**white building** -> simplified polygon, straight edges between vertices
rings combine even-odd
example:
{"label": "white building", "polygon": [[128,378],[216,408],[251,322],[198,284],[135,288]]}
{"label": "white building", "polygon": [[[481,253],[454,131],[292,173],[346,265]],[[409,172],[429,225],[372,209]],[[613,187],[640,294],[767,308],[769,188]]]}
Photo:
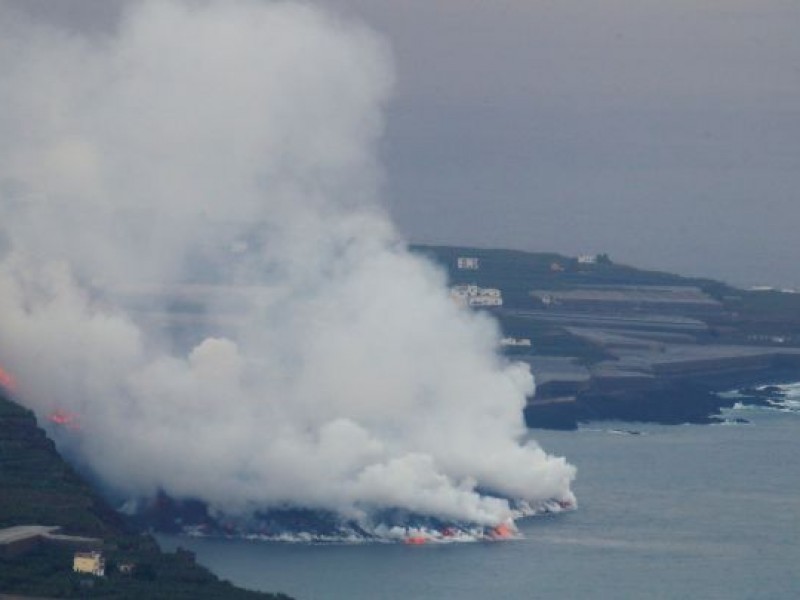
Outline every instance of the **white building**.
{"label": "white building", "polygon": [[494,306],[502,306],[503,303],[501,291],[495,288],[481,288],[474,284],[453,286],[450,291],[451,297],[461,306],[483,307]]}
{"label": "white building", "polygon": [[101,577],[105,576],[105,559],[101,553],[96,551],[90,552],[78,552],[74,553],[73,572],[86,573]]}
{"label": "white building", "polygon": [[477,307],[482,306],[502,306],[502,301],[501,297],[497,296],[483,295],[478,295],[480,296],[470,297],[468,301],[469,306]]}
{"label": "white building", "polygon": [[501,339],[500,345],[506,347],[531,347],[531,340],[528,338],[522,338],[506,337]]}
{"label": "white building", "polygon": [[463,270],[479,270],[479,259],[476,257],[457,257],[457,265],[458,269]]}
{"label": "white building", "polygon": [[577,260],[579,264],[597,264],[598,258],[596,254],[585,254],[578,256]]}

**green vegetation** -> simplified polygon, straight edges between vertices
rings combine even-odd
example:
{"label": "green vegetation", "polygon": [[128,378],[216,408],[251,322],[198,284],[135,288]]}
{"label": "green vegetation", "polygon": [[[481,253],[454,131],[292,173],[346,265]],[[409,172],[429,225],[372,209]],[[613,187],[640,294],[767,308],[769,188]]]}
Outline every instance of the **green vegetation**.
{"label": "green vegetation", "polygon": [[[190,552],[162,553],[152,536],[138,533],[103,501],[58,454],[53,443],[37,425],[33,413],[8,400],[0,392],[0,528],[26,524],[62,526],[63,533],[101,538],[107,563],[105,578],[77,574],[72,572],[73,547],[45,543],[30,552],[14,558],[0,558],[0,592],[55,598],[174,599],[287,599],[287,596],[246,591],[220,580],[196,562]],[[131,563],[136,566],[131,574],[121,573],[117,565]]]}
{"label": "green vegetation", "polygon": [[[584,286],[619,285],[696,286],[715,298],[724,296],[731,288],[721,283],[706,279],[688,278],[668,273],[642,270],[614,263],[607,254],[599,254],[595,264],[581,264],[577,259],[554,253],[536,253],[511,250],[432,246],[414,246],[413,250],[428,257],[445,268],[452,284],[476,284],[483,287],[495,287],[502,290],[504,303],[503,310],[493,310],[505,335],[530,338],[533,342],[531,354],[553,356],[573,356],[582,364],[590,365],[609,358],[609,354],[601,347],[571,333],[566,327],[541,319],[532,314],[514,314],[514,310],[541,309],[541,305],[532,299],[531,290],[564,290]],[[457,258],[464,256],[477,257],[480,262],[479,270],[461,270],[457,268]],[[519,354],[519,349],[511,349],[508,354]]]}
{"label": "green vegetation", "polygon": [[773,290],[765,290],[763,291],[740,291],[723,299],[723,301],[729,309],[735,311],[740,318],[750,320],[781,322],[790,322],[796,326],[800,325],[800,293],[790,293]]}
{"label": "green vegetation", "polygon": [[73,534],[100,537],[112,536],[122,533],[125,528],[122,521],[58,454],[53,443],[37,425],[33,413],[0,396],[0,505],[0,528],[26,524],[58,525]]}
{"label": "green vegetation", "polygon": [[[697,288],[719,303],[716,308],[702,307],[696,309],[678,304],[669,307],[649,308],[599,306],[564,309],[560,312],[578,311],[588,321],[596,317],[634,317],[665,310],[665,314],[693,319],[707,327],[690,332],[696,344],[718,344],[770,345],[783,347],[800,346],[800,294],[769,290],[741,290],[711,279],[684,277],[669,273],[644,270],[615,263],[608,255],[600,254],[593,263],[582,263],[576,258],[553,253],[537,253],[511,250],[432,246],[413,246],[413,250],[432,259],[445,270],[452,285],[471,284],[502,289],[503,308],[488,309],[497,317],[505,335],[531,338],[533,344],[530,351],[511,348],[509,354],[530,353],[535,355],[572,356],[587,365],[609,358],[604,349],[573,334],[568,326],[580,326],[581,321],[564,317],[551,318],[558,308],[548,307],[531,295],[532,290],[559,292],[559,291],[620,286],[661,286]],[[457,269],[458,257],[476,257],[481,264],[477,270]],[[617,323],[591,326],[631,330],[637,327]],[[658,326],[649,325],[648,330],[653,332]]]}
{"label": "green vegetation", "polygon": [[717,341],[751,344],[793,346],[800,346],[800,294],[773,290],[730,290],[719,298],[726,312],[718,318],[708,319],[708,323],[717,335]]}
{"label": "green vegetation", "polygon": [[[446,269],[452,284],[476,283],[481,286],[501,288],[507,306],[514,307],[527,304],[530,299],[529,292],[534,289],[558,290],[590,285],[647,285],[670,286],[697,286],[716,299],[734,290],[724,283],[702,278],[689,278],[669,273],[645,270],[614,263],[607,254],[599,254],[595,264],[582,264],[575,258],[553,253],[540,253],[511,250],[432,246],[412,246],[413,251],[429,257]],[[477,257],[480,261],[480,268],[474,271],[457,269],[457,258],[464,256]]]}
{"label": "green vegetation", "polygon": [[[125,538],[117,538],[104,549],[107,558],[105,578],[71,572],[73,549],[63,546],[45,545],[25,555],[0,561],[0,591],[58,598],[112,598],[136,600],[146,598],[170,600],[185,599],[223,598],[232,600],[289,599],[282,594],[264,594],[240,589],[225,581],[221,581],[206,569],[196,564],[191,553],[180,550],[173,554],[162,553],[150,536],[132,536]],[[123,562],[133,562],[136,566],[131,574],[122,573],[117,566]]]}
{"label": "green vegetation", "polygon": [[[524,315],[499,315],[499,320],[505,335],[531,339],[533,344],[530,350],[523,349],[523,353],[538,355],[564,357],[576,357],[579,363],[588,365],[596,363],[611,357],[602,347],[572,334],[565,328],[556,324],[544,322]],[[519,354],[518,349],[511,349],[508,354]]]}
{"label": "green vegetation", "polygon": [[[196,564],[190,552],[180,550],[175,553],[162,553],[150,536],[129,536],[115,539],[104,551],[107,557],[106,577],[99,577],[76,573],[71,570],[73,550],[68,547],[45,545],[32,552],[13,559],[0,560],[0,591],[18,594],[63,598],[155,599],[178,600],[228,599],[232,600],[289,599],[283,594],[266,594],[239,589],[225,581],[221,581],[206,569]],[[136,564],[131,574],[121,573],[117,566],[125,561]]]}

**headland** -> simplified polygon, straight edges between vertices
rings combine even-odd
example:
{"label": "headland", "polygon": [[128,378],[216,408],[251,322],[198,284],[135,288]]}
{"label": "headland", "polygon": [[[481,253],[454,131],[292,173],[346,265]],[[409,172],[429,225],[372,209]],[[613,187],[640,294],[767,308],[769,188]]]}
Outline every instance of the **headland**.
{"label": "headland", "polygon": [[[459,247],[419,246],[414,248],[446,269],[455,300],[497,317],[503,332],[502,350],[509,358],[528,363],[537,380],[537,390],[524,409],[529,427],[573,429],[581,422],[597,420],[645,421],[669,424],[714,422],[721,408],[733,405],[733,400],[717,394],[733,388],[800,380],[800,292],[767,288],[743,290],[711,279],[685,277],[616,264],[605,253],[570,257],[557,254]],[[756,393],[745,398],[754,403],[763,401]]]}

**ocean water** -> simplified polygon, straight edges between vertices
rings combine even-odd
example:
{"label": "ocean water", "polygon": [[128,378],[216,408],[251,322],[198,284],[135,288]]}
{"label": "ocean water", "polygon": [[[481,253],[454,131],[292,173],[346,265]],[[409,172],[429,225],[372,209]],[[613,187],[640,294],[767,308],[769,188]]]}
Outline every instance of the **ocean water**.
{"label": "ocean water", "polygon": [[640,598],[767,599],[800,598],[800,411],[742,408],[728,413],[730,417],[750,420],[749,424],[662,426],[599,422],[576,432],[536,431],[533,436],[550,452],[565,455],[580,470],[574,487],[580,508],[568,514],[532,518],[519,523],[524,540],[417,546],[396,544],[310,545],[160,536],[161,545],[169,550],[180,545],[196,552],[198,560],[222,577],[246,588],[285,592],[299,599],[395,599]]}

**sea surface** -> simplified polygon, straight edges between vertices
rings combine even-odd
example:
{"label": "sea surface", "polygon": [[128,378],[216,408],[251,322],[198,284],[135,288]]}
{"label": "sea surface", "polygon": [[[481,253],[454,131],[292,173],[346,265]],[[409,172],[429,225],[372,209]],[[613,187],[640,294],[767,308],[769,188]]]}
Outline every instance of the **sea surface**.
{"label": "sea surface", "polygon": [[[747,424],[660,426],[625,423],[593,423],[576,432],[535,431],[534,436],[548,452],[565,455],[579,469],[574,488],[579,500],[578,510],[567,514],[531,518],[519,523],[524,540],[417,546],[395,544],[313,545],[159,536],[162,546],[170,550],[179,545],[195,551],[199,561],[220,576],[246,588],[285,592],[301,600],[340,599],[412,599],[624,598],[783,599],[800,598],[800,404],[793,409],[741,408],[726,413],[730,419],[747,419]],[[793,390],[800,400],[800,385]]]}

